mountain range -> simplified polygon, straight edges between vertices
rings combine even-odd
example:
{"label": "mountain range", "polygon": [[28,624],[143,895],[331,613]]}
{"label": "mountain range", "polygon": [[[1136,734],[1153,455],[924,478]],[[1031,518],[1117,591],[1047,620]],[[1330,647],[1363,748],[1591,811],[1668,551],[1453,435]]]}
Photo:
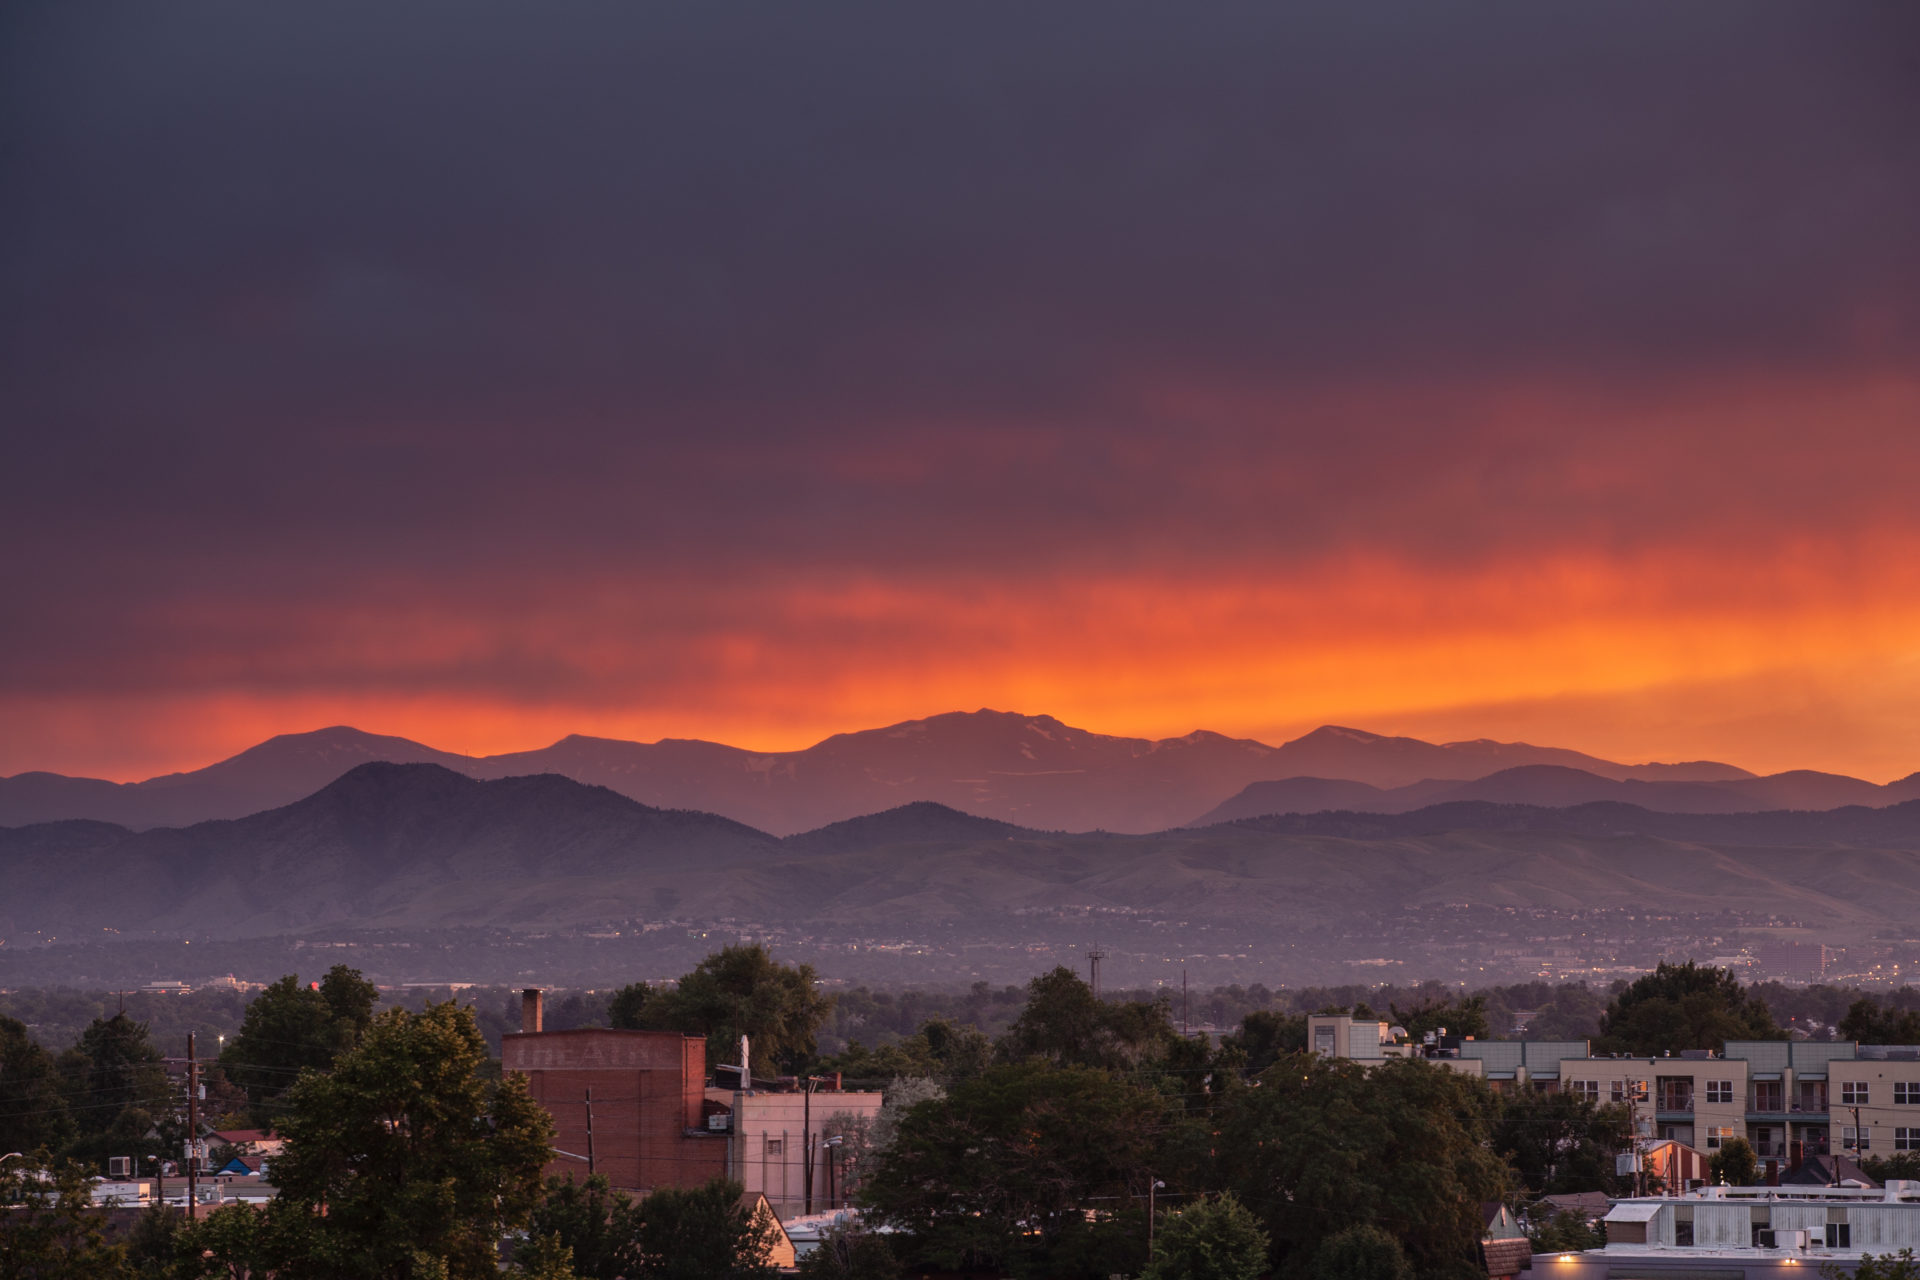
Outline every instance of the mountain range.
{"label": "mountain range", "polygon": [[1253,783],[1189,824],[1199,826],[1270,814],[1311,813],[1334,810],[1398,814],[1432,806],[1475,801],[1554,808],[1608,802],[1666,813],[1727,814],[1790,810],[1829,810],[1849,806],[1882,807],[1920,798],[1920,773],[1882,786],[1846,776],[1803,770],[1719,780],[1650,780],[1634,777],[1616,779],[1580,769],[1545,764],[1517,766],[1466,782],[1430,779],[1400,787],[1383,788],[1352,780],[1304,777]]}
{"label": "mountain range", "polygon": [[[787,835],[921,800],[1032,829],[1142,833],[1260,813],[1338,808],[1397,812],[1444,799],[1484,798],[1541,805],[1613,800],[1690,812],[1893,803],[1920,793],[1920,774],[1886,788],[1833,775],[1795,773],[1763,778],[1717,762],[1625,765],[1560,748],[1480,740],[1439,744],[1328,725],[1277,747],[1205,731],[1159,740],[1100,735],[1042,716],[982,710],[947,714],[829,738],[803,750],[761,753],[707,741],[667,739],[652,744],[572,735],[539,750],[475,757],[343,727],[279,736],[203,769],[128,784],[38,772],[0,779],[0,827],[79,818],[141,829],[243,817],[309,796],[361,763],[431,763],[478,780],[551,773],[608,789],[647,805],[715,813],[775,835]],[[1480,792],[1458,790],[1465,783],[1484,783]]]}
{"label": "mountain range", "polygon": [[102,931],[187,930],[216,937],[267,937],[325,927],[430,928],[482,925],[532,929],[640,918],[776,920],[858,937],[943,924],[1006,933],[1014,916],[1076,910],[1243,925],[1264,932],[1317,929],[1448,902],[1580,910],[1614,906],[1669,911],[1791,913],[1838,936],[1864,936],[1920,915],[1920,803],[1772,814],[1664,814],[1607,801],[1557,809],[1461,800],[1401,814],[1326,813],[1272,816],[1150,834],[1041,832],[924,801],[781,838],[713,814],[657,808],[552,774],[479,781],[438,765],[366,763],[296,803],[239,819],[141,831],[97,821],[61,821],[0,830],[0,929],[100,938]]}

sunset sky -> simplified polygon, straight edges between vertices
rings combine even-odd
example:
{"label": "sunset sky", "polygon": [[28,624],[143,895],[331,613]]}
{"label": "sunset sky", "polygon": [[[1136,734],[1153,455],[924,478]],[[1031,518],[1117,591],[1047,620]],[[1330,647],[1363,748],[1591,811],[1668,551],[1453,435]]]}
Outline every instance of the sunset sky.
{"label": "sunset sky", "polygon": [[1432,738],[1512,737],[1630,760],[1720,758],[1760,771],[1813,766],[1886,781],[1920,766],[1920,5],[1445,5],[1358,6],[628,6],[8,6],[0,21],[0,600],[0,775],[38,768],[124,779],[202,765],[272,734],[342,723],[475,753],[536,747],[570,732],[797,748],[829,733],[982,705],[1147,737],[1207,728],[1277,742],[1326,721]]}

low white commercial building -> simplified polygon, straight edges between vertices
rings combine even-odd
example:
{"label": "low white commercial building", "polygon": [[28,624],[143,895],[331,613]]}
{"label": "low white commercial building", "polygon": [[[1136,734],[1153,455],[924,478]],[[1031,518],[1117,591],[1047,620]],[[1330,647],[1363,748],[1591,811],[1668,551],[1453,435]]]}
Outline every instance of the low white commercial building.
{"label": "low white commercial building", "polygon": [[1920,1246],[1920,1183],[1891,1181],[1885,1189],[1745,1187],[1709,1187],[1682,1196],[1626,1199],[1616,1202],[1605,1218],[1608,1244],[1599,1250],[1535,1255],[1532,1263],[1535,1280],[1775,1280],[1819,1276],[1825,1267],[1850,1276],[1864,1255],[1885,1255]]}

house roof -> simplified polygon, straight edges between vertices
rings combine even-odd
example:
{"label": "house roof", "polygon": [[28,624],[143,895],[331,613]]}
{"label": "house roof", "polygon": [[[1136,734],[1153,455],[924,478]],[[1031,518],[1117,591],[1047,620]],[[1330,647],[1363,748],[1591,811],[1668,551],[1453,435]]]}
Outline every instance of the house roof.
{"label": "house roof", "polygon": [[1833,1186],[1851,1183],[1866,1187],[1879,1187],[1879,1183],[1868,1175],[1851,1159],[1843,1155],[1816,1155],[1807,1158],[1800,1166],[1780,1173],[1779,1181],[1782,1186]]}
{"label": "house roof", "polygon": [[1489,1276],[1510,1277],[1530,1267],[1532,1251],[1530,1242],[1524,1238],[1483,1241],[1481,1245],[1482,1259]]}
{"label": "house roof", "polygon": [[272,1139],[273,1135],[270,1130],[250,1129],[215,1131],[213,1136],[223,1142],[232,1145],[264,1141]]}
{"label": "house roof", "polygon": [[1572,1211],[1588,1218],[1596,1218],[1604,1215],[1608,1210],[1611,1202],[1605,1193],[1597,1191],[1555,1194],[1543,1197],[1544,1203],[1551,1205],[1555,1213]]}

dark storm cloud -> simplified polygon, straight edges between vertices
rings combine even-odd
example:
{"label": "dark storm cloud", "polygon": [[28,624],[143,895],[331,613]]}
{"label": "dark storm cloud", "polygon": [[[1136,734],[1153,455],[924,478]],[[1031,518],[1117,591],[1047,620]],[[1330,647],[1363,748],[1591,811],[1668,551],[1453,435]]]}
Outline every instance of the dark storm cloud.
{"label": "dark storm cloud", "polygon": [[[6,16],[1,212],[8,465],[0,482],[20,613],[0,636],[27,668],[86,618],[94,644],[185,599],[274,606],[355,595],[370,578],[512,600],[577,571],[655,577],[751,564],[905,570],[1376,548],[1483,555],[1509,540],[1681,534],[1804,481],[1791,437],[1779,466],[1732,460],[1781,427],[1677,418],[1661,388],[1882,376],[1920,358],[1917,120],[1920,25],[1911,6],[1417,6],[975,7],[944,17],[900,8],[195,7],[14,6]],[[1878,423],[1834,423],[1828,456],[1871,473],[1798,509],[1893,510],[1917,460]],[[1494,422],[1475,399],[1485,388],[1534,383],[1632,393],[1657,407],[1604,420],[1559,410]],[[1605,470],[1623,449],[1647,457],[1639,477]]]}

